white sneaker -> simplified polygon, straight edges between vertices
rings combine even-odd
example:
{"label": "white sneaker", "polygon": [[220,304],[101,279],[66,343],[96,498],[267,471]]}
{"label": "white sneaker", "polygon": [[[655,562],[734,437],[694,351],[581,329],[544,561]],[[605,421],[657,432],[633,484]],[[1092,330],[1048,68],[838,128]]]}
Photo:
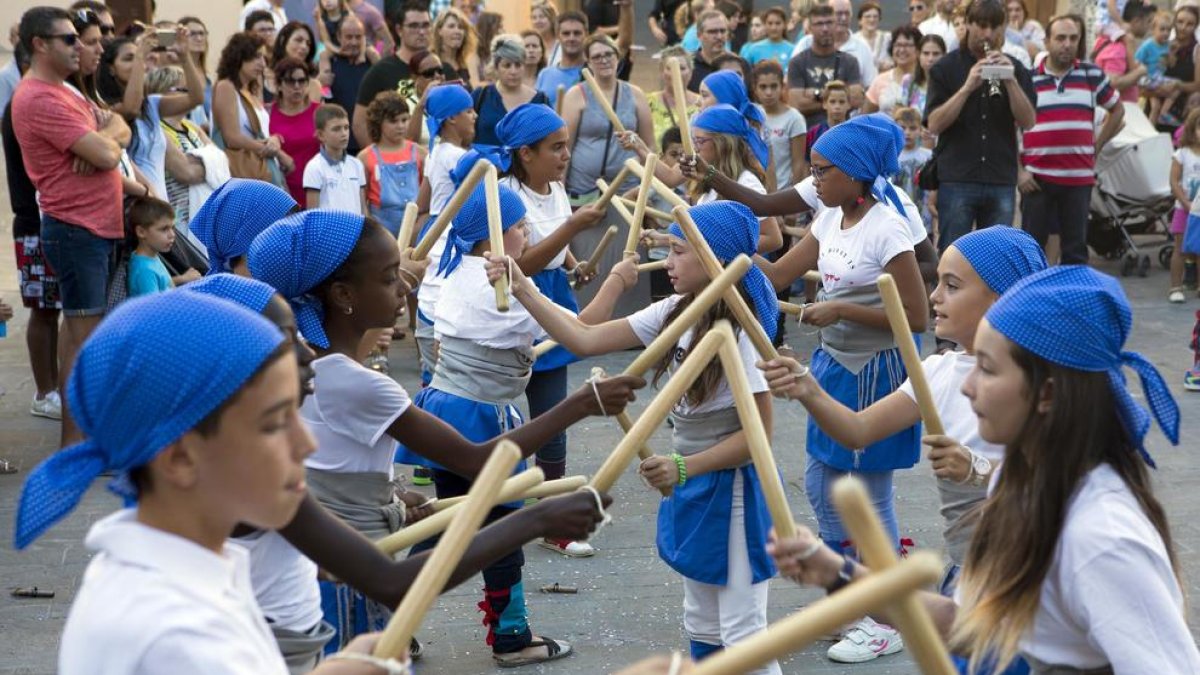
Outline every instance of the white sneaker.
{"label": "white sneaker", "polygon": [[1181,303],[1185,302],[1185,294],[1181,288],[1173,288],[1170,292],[1168,298],[1169,302],[1174,303]]}
{"label": "white sneaker", "polygon": [[32,403],[30,411],[32,415],[57,420],[62,420],[62,404],[61,399],[57,391],[52,391],[43,398],[39,399],[35,398]]}
{"label": "white sneaker", "polygon": [[589,557],[594,556],[596,552],[593,546],[587,542],[583,541],[576,541],[552,539],[542,539],[537,543],[541,547],[556,552],[568,557],[577,558]]}
{"label": "white sneaker", "polygon": [[831,660],[842,663],[859,663],[869,661],[884,655],[896,653],[903,649],[903,641],[899,632],[890,626],[878,623],[868,617],[860,621],[847,635],[844,639],[827,650],[827,657]]}

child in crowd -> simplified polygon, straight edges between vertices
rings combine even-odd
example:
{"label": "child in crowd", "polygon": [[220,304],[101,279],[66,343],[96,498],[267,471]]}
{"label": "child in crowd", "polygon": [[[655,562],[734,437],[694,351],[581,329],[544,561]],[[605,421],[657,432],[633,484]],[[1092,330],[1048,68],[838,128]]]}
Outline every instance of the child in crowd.
{"label": "child in crowd", "polygon": [[932,156],[932,150],[924,146],[922,142],[923,129],[920,111],[910,107],[898,107],[892,112],[892,117],[904,132],[904,146],[898,157],[899,171],[892,179],[892,183],[904,191],[918,207],[927,232],[933,237],[933,211],[936,195],[932,192],[928,194],[918,185],[919,172]]}
{"label": "child in crowd", "polygon": [[128,267],[128,295],[132,297],[170,290],[174,286],[171,277],[159,255],[170,250],[175,240],[174,211],[168,203],[153,197],[135,198],[128,210],[127,225],[127,241],[135,247],[130,256]]}
{"label": "child in crowd", "polygon": [[783,67],[773,59],[756,64],[752,76],[755,99],[765,112],[763,131],[771,151],[771,158],[774,163],[776,190],[781,190],[800,182],[807,175],[807,165],[805,159],[805,149],[807,128],[804,116],[785,102],[786,91]]}
{"label": "child in crowd", "polygon": [[[1178,146],[1173,156],[1170,172],[1170,185],[1176,201],[1170,228],[1174,243],[1170,264],[1170,287],[1168,299],[1173,303],[1185,302],[1185,290],[1195,290],[1196,280],[1196,255],[1183,253],[1183,245],[1189,214],[1198,205],[1194,203],[1200,191],[1200,109],[1193,109],[1187,117],[1182,128]],[[1185,286],[1190,282],[1191,288]]]}
{"label": "child in crowd", "polygon": [[336,53],[341,49],[338,37],[343,18],[351,11],[348,4],[347,0],[319,0],[314,10],[319,40],[326,48]]}
{"label": "child in crowd", "polygon": [[[397,92],[386,91],[378,94],[367,109],[367,129],[373,144],[359,152],[358,159],[364,164],[367,182],[367,200],[368,212],[379,221],[394,235],[398,234],[406,205],[418,199],[423,171],[429,154],[426,150],[404,136],[409,122],[410,110],[406,102]],[[412,242],[403,242],[402,246],[409,246]]]}
{"label": "child in crowd", "polygon": [[1153,90],[1153,94],[1149,96],[1150,104],[1149,118],[1156,123],[1174,127],[1179,125],[1180,121],[1170,112],[1180,94],[1179,80],[1165,75],[1171,51],[1171,38],[1174,22],[1172,14],[1165,11],[1159,11],[1153,16],[1151,36],[1142,43],[1135,53],[1135,59],[1147,68],[1147,74],[1139,84],[1146,90]]}
{"label": "child in crowd", "polygon": [[[662,151],[659,158],[659,163],[676,170],[684,154],[681,131],[677,126],[671,126],[661,135],[660,144]],[[668,273],[665,269],[650,271],[650,288],[652,300],[660,300],[673,294]],[[644,239],[646,243],[648,260],[652,261],[663,260],[668,257],[669,247],[661,237],[650,236]],[[661,195],[656,190],[651,196],[648,203],[654,208],[669,214],[673,206]],[[665,231],[658,229],[669,225],[669,223],[660,222],[647,216],[648,221],[655,224],[654,234],[663,235]],[[683,187],[676,187],[675,191],[680,194]]]}
{"label": "child in crowd", "polygon": [[805,153],[805,161],[811,164],[811,150],[819,138],[831,128],[843,122],[847,119],[850,109],[849,95],[846,84],[840,80],[830,80],[823,86],[821,99],[823,109],[826,115],[826,121],[809,128],[807,132],[807,145]]}
{"label": "child in crowd", "polygon": [[323,104],[315,110],[315,122],[317,137],[321,144],[321,151],[309,161],[304,170],[303,183],[309,209],[317,208],[337,210],[362,215],[367,211],[366,195],[367,191],[367,182],[363,163],[357,158],[346,154],[350,136],[350,121],[346,110],[337,104]]}
{"label": "child in crowd", "polygon": [[787,40],[785,35],[787,18],[783,7],[771,7],[764,10],[761,15],[761,19],[765,33],[765,38],[760,40],[746,43],[740,50],[740,56],[753,67],[762,62],[771,61],[776,63],[786,72],[787,65],[791,58],[794,43]]}

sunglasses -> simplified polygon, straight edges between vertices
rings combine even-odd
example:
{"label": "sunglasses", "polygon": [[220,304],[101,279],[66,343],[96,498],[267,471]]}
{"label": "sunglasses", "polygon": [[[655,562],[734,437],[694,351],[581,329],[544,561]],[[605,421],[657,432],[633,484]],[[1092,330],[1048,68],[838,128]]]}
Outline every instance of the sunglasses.
{"label": "sunglasses", "polygon": [[64,45],[70,47],[75,46],[78,41],[78,35],[74,33],[69,34],[45,34],[37,36],[46,40],[52,40],[57,39],[62,41]]}
{"label": "sunglasses", "polygon": [[444,73],[441,67],[434,67],[417,72],[417,74],[426,79],[432,79],[439,76],[444,77]]}
{"label": "sunglasses", "polygon": [[282,83],[293,86],[297,87],[301,87],[307,85],[309,81],[310,81],[308,77],[303,77],[299,78],[283,78]]}
{"label": "sunglasses", "polygon": [[924,11],[927,7],[924,5],[913,5],[908,7],[908,12],[913,12]]}

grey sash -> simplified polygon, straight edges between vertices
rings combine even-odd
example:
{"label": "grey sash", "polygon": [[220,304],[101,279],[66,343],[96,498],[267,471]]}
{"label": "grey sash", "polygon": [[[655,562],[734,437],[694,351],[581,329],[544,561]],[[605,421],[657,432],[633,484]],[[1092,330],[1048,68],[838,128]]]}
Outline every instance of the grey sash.
{"label": "grey sash", "polygon": [[[891,331],[887,329],[880,329],[852,322],[840,321],[820,330],[821,345],[837,362],[852,373],[857,374],[878,352],[896,347]],[[817,301],[836,301],[847,302],[870,308],[883,309],[882,299],[875,284],[865,286],[844,288],[833,291],[819,290]]]}
{"label": "grey sash", "polygon": [[1029,664],[1031,669],[1031,675],[1114,675],[1115,672],[1111,666],[1104,666],[1096,668],[1082,669],[1069,666],[1053,665],[1042,662],[1023,653],[1022,656]]}
{"label": "grey sash", "polygon": [[954,564],[962,565],[972,536],[979,519],[967,516],[972,508],[987,498],[987,485],[978,487],[960,484],[952,481],[939,479],[936,481],[941,503],[940,512],[945,523],[943,532],[946,553]]}
{"label": "grey sash", "polygon": [[[672,438],[672,446],[675,452],[685,456],[693,455],[708,449],[718,442],[742,429],[736,408],[731,408],[694,415],[683,415],[673,411],[671,415],[674,424]],[[750,464],[746,462],[743,466]]]}
{"label": "grey sash", "polygon": [[307,632],[300,632],[271,625],[272,632],[291,675],[302,675],[313,670],[320,661],[325,646],[335,635],[335,628],[323,620]]}
{"label": "grey sash", "polygon": [[495,349],[482,346],[470,340],[443,336],[440,342],[440,350],[430,386],[442,391],[474,401],[487,404],[508,404],[523,394],[532,372],[533,357],[531,347],[508,349]]}
{"label": "grey sash", "polygon": [[379,472],[334,472],[308,468],[306,472],[306,480],[313,495],[320,503],[353,528],[370,539],[377,539],[399,530],[405,522],[405,508],[403,503],[393,500],[394,487],[387,475]]}

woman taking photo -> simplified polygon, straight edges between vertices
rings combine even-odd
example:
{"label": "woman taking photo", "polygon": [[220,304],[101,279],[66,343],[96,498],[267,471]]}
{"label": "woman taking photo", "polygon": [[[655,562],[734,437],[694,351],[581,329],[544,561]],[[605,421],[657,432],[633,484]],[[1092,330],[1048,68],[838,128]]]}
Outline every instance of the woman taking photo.
{"label": "woman taking photo", "polygon": [[432,28],[432,50],[443,63],[454,69],[458,78],[470,89],[472,80],[472,74],[479,71],[478,59],[476,55],[477,38],[475,30],[462,12],[452,7],[440,12]]}
{"label": "woman taking photo", "polygon": [[206,131],[211,130],[212,98],[213,83],[209,75],[207,58],[208,48],[208,32],[205,24],[198,18],[191,16],[180,18],[178,25],[184,28],[188,31],[187,49],[190,51],[204,81],[204,105],[200,108],[194,108],[188,115],[188,119]]}
{"label": "woman taking photo", "polygon": [[288,168],[294,168],[294,164],[282,149],[281,138],[270,135],[270,116],[262,101],[262,80],[266,70],[266,45],[256,36],[245,33],[235,33],[221,53],[217,71],[218,80],[213,92],[213,139],[230,157],[231,172],[234,177],[267,180],[281,187],[286,185],[283,177]]}
{"label": "woman taking photo", "polygon": [[526,103],[549,104],[546,96],[524,81],[526,52],[524,44],[514,35],[504,35],[497,38],[493,46],[491,68],[495,82],[472,92],[474,107],[477,113],[475,143],[486,145],[500,145],[497,128],[499,121],[510,111]]}
{"label": "woman taking photo", "polygon": [[[298,203],[305,203],[305,190],[303,184],[304,168],[320,149],[320,143],[316,136],[314,114],[320,103],[311,101],[308,94],[313,80],[313,71],[307,64],[290,56],[286,56],[275,64],[273,71],[279,95],[270,110],[269,128],[281,141],[281,151],[292,159],[292,169],[286,172],[286,185],[289,192]],[[302,34],[298,30],[295,35]]]}
{"label": "woman taking photo", "polygon": [[893,108],[906,105],[910,97],[910,92],[915,83],[917,71],[919,67],[917,47],[922,38],[920,31],[912,26],[905,25],[898,27],[892,32],[888,52],[889,59],[894,63],[894,67],[877,75],[867,90],[863,107],[863,112],[882,112],[890,115]]}

